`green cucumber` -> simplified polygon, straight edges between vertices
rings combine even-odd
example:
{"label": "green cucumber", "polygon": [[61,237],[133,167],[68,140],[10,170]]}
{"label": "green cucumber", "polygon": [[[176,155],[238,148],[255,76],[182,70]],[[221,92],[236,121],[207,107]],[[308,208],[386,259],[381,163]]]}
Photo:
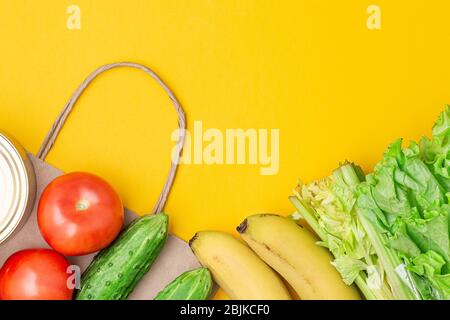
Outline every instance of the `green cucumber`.
{"label": "green cucumber", "polygon": [[151,265],[155,260],[163,247],[166,241],[168,233],[168,216],[163,213],[159,214],[144,216],[135,220],[129,227],[122,232],[112,245],[102,251],[97,255],[83,274],[81,281],[81,287],[76,296],[77,300],[125,300],[133,290],[139,281],[149,270]]}
{"label": "green cucumber", "polygon": [[183,273],[165,287],[155,298],[155,300],[206,300],[210,296],[212,288],[212,280],[210,272],[205,268],[199,268]]}

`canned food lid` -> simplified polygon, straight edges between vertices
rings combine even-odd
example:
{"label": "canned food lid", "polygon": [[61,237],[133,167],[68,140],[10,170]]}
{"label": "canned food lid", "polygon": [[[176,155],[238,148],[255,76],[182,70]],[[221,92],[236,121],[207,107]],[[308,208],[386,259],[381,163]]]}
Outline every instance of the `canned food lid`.
{"label": "canned food lid", "polygon": [[28,201],[29,187],[28,176],[24,162],[19,151],[11,141],[4,135],[0,133],[0,243],[7,239],[19,225],[25,213]]}

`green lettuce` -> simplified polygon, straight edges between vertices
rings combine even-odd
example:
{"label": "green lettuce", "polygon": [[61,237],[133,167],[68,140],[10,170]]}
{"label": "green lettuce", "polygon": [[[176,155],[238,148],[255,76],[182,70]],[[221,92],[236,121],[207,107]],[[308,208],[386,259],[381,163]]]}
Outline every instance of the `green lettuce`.
{"label": "green lettuce", "polygon": [[314,181],[308,184],[299,183],[295,191],[295,196],[289,197],[298,212],[292,216],[297,219],[299,214],[312,228],[321,239],[318,244],[329,249],[335,258],[332,263],[341,275],[346,285],[356,284],[367,299],[394,299],[393,293],[386,279],[384,270],[367,234],[358,218],[354,208],[356,201],[356,188],[365,177],[362,171],[357,165],[346,163],[334,171],[332,175],[322,180]]}
{"label": "green lettuce", "polygon": [[298,212],[291,216],[295,219],[304,219],[320,238],[318,244],[329,249],[334,256],[332,263],[340,273],[345,283],[349,285],[355,283],[367,299],[450,299],[450,240],[449,236],[450,216],[450,107],[447,106],[434,125],[431,138],[422,138],[420,143],[411,142],[408,147],[403,148],[401,138],[391,144],[385,152],[383,158],[375,167],[373,172],[365,177],[360,168],[354,164],[346,163],[334,171],[332,175],[324,179],[305,184],[299,183],[291,200]]}
{"label": "green lettuce", "polygon": [[423,138],[420,145],[413,142],[406,148],[402,150],[402,141],[398,140],[389,146],[382,160],[377,164],[373,173],[367,176],[365,181],[357,187],[358,198],[356,208],[358,216],[368,233],[371,242],[386,269],[387,278],[392,287],[397,298],[407,299],[410,294],[407,290],[397,290],[404,288],[401,284],[407,284],[413,293],[423,299],[450,299],[449,288],[450,257],[449,244],[449,211],[448,199],[450,182],[448,175],[449,109],[447,109],[439,118],[433,130],[433,136],[431,140]]}
{"label": "green lettuce", "polygon": [[450,192],[450,106],[447,106],[445,111],[441,113],[433,128],[432,133],[433,136],[431,140],[427,137],[423,137],[420,143],[420,150],[422,159],[428,166],[434,175],[446,192]]}

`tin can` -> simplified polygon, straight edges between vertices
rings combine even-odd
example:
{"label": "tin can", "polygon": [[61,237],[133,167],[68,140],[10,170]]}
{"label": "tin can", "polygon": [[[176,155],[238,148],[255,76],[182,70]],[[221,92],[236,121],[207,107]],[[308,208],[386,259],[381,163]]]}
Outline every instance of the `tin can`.
{"label": "tin can", "polygon": [[36,178],[33,166],[24,148],[15,140],[10,136],[5,133],[0,131],[0,244],[8,239],[21,228],[28,218],[33,208],[36,195]]}

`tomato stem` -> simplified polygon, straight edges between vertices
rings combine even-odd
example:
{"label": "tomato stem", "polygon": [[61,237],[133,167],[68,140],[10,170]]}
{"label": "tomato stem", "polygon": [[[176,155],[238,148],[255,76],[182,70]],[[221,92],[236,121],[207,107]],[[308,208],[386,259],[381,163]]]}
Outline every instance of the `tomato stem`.
{"label": "tomato stem", "polygon": [[87,210],[89,206],[89,202],[85,200],[80,200],[82,201],[77,202],[76,207],[77,211],[83,211]]}

